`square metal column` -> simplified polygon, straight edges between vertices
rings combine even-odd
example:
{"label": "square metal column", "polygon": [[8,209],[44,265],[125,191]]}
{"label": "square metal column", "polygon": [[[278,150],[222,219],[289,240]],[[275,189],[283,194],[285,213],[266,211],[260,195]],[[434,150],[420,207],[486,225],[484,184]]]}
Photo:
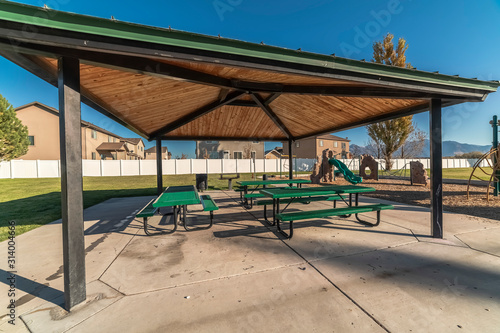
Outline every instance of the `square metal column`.
{"label": "square metal column", "polygon": [[293,141],[291,140],[288,141],[289,151],[289,179],[293,179],[293,150],[292,152]]}
{"label": "square metal column", "polygon": [[162,146],[161,139],[157,138],[156,141],[156,152],[157,172],[157,194],[160,195],[163,191],[162,167]]}
{"label": "square metal column", "polygon": [[442,183],[442,130],[441,109],[442,101],[439,99],[432,99],[430,103],[430,112],[429,116],[430,124],[430,152],[431,157],[430,162],[431,184],[431,232],[433,238],[443,238],[443,209],[442,200],[443,196]]}
{"label": "square metal column", "polygon": [[60,136],[61,182],[62,219],[63,239],[63,260],[65,307],[68,311],[78,304],[86,300],[85,257],[83,206],[82,163],[80,89],[80,71],[78,59],[62,57],[58,61],[59,116]]}

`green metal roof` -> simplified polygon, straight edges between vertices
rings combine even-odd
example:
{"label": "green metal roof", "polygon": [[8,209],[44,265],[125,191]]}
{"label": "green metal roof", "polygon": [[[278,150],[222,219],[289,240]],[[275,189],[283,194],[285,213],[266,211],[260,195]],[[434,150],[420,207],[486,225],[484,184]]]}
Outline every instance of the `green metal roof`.
{"label": "green metal roof", "polygon": [[223,38],[209,36],[112,20],[58,11],[0,0],[0,20],[36,25],[37,26],[109,37],[181,47],[265,59],[276,60],[291,63],[302,64],[332,69],[344,70],[358,73],[413,80],[430,83],[489,91],[494,92],[500,84],[498,81],[484,81],[421,71],[354,60],[332,56],[293,50]]}

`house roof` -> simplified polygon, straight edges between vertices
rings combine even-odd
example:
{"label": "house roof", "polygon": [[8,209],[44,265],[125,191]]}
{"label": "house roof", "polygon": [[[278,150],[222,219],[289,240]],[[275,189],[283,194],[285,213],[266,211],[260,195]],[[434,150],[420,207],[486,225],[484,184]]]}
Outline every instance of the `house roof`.
{"label": "house roof", "polygon": [[[296,140],[426,111],[431,100],[441,100],[444,107],[470,101],[482,101],[499,86],[499,81],[484,81],[342,58],[245,42],[68,13],[26,5],[1,1],[0,9],[0,54],[57,87],[58,58],[67,57],[80,59],[81,96],[83,102],[148,139],[193,140],[252,140],[271,141]],[[37,31],[37,34],[23,34],[24,31]]]}
{"label": "house roof", "polygon": [[272,149],[270,150],[265,151],[265,155],[271,154],[280,155],[284,152],[281,149],[281,151],[276,149]]}
{"label": "house roof", "polygon": [[341,141],[350,142],[351,140],[333,135],[329,134],[325,135],[317,136],[316,139],[333,140],[337,141]]}
{"label": "house roof", "polygon": [[[154,146],[145,150],[146,153],[156,153],[156,147]],[[161,147],[162,151],[162,154],[168,152],[168,148],[164,146]]]}
{"label": "house roof", "polygon": [[142,139],[140,138],[120,138],[120,141],[125,141],[132,144],[136,145],[140,143],[138,142],[142,142]]}
{"label": "house roof", "polygon": [[107,151],[128,151],[128,149],[124,142],[103,142],[105,143],[101,143],[96,149],[96,150]]}

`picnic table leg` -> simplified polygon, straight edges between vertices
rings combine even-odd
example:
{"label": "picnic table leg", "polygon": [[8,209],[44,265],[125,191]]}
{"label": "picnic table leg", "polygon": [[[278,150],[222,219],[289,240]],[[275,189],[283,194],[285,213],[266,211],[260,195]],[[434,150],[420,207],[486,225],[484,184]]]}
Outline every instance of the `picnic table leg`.
{"label": "picnic table leg", "polygon": [[[343,198],[341,194],[339,194],[339,195],[344,203],[350,207],[352,206],[352,197],[350,193],[349,195],[349,202],[348,204],[344,198]],[[350,214],[346,214],[348,215],[339,215],[339,217],[344,218],[348,218],[352,215]],[[336,208],[336,201],[334,201],[334,208]]]}
{"label": "picnic table leg", "polygon": [[248,204],[248,199],[245,197],[248,192],[248,186],[246,185],[244,185],[244,189],[243,193],[244,192],[243,199],[243,203],[246,207]]}
{"label": "picnic table leg", "polygon": [[283,230],[280,225],[280,221],[278,219],[277,224],[277,229],[279,232],[281,234],[287,238],[287,239],[291,239],[293,236],[293,221],[289,221],[289,232],[287,233],[284,231]]}
{"label": "picnic table leg", "polygon": [[[381,211],[379,210],[377,210],[377,222],[375,223],[368,222],[360,219],[357,213],[355,216],[358,222],[365,225],[372,227],[377,226],[380,224],[380,217]],[[356,206],[358,206],[359,196],[357,192],[355,195],[355,202]]]}
{"label": "picnic table leg", "polygon": [[[144,217],[143,220],[143,227],[146,235],[148,236],[152,236],[162,234],[167,234],[174,233],[177,229],[177,224],[176,219],[175,208],[174,206],[173,225],[173,229],[170,231],[169,232],[163,231],[153,233],[149,232],[148,228],[147,217]],[[169,215],[171,214],[166,214],[162,216]],[[158,208],[158,212],[160,211]]]}
{"label": "picnic table leg", "polygon": [[208,226],[202,227],[188,228],[186,218],[186,210],[187,205],[184,205],[183,215],[184,217],[184,229],[189,232],[190,231],[205,230],[210,229],[213,225],[213,211],[210,211],[210,222]]}
{"label": "picnic table leg", "polygon": [[274,204],[273,207],[273,220],[272,222],[268,220],[267,215],[267,205],[264,205],[264,219],[270,226],[274,226],[275,224],[275,220],[274,215],[275,217],[274,210]]}

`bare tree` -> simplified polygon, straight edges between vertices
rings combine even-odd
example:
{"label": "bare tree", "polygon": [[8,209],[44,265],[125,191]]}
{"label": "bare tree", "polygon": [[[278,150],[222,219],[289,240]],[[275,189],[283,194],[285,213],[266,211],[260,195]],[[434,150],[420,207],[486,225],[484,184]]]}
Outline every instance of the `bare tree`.
{"label": "bare tree", "polygon": [[372,139],[370,139],[366,144],[366,149],[368,153],[378,159],[380,159],[382,155],[382,144],[378,141],[376,141]]}
{"label": "bare tree", "polygon": [[248,143],[244,146],[243,150],[243,154],[242,158],[245,159],[251,159],[252,157],[252,145],[249,143]]}
{"label": "bare tree", "polygon": [[417,128],[411,133],[409,137],[402,146],[400,150],[400,158],[412,158],[419,157],[425,145],[425,142],[427,138],[427,134],[423,131]]}
{"label": "bare tree", "polygon": [[207,148],[204,148],[203,151],[203,156],[202,154],[203,159],[209,159],[209,156]]}

